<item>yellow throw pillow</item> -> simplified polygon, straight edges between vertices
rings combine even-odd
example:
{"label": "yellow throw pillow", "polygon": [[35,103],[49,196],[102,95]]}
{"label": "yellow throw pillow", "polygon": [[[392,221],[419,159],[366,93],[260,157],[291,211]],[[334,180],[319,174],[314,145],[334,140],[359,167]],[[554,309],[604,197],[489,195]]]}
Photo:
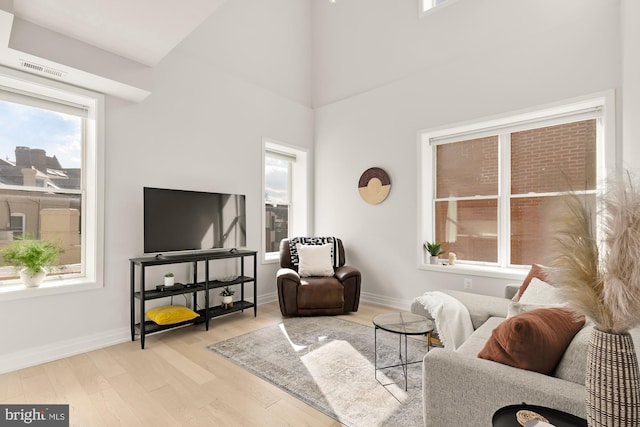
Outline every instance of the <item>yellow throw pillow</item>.
{"label": "yellow throw pillow", "polygon": [[171,305],[153,308],[145,313],[147,317],[159,325],[168,325],[188,321],[200,316],[199,314],[184,306]]}

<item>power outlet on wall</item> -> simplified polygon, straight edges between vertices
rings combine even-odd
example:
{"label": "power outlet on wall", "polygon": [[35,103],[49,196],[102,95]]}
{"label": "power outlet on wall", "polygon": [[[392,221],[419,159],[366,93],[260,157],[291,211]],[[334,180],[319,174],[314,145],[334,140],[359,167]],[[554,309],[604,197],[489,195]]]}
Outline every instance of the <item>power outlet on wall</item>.
{"label": "power outlet on wall", "polygon": [[465,278],[464,281],[464,288],[465,290],[469,290],[472,289],[472,279],[468,278]]}

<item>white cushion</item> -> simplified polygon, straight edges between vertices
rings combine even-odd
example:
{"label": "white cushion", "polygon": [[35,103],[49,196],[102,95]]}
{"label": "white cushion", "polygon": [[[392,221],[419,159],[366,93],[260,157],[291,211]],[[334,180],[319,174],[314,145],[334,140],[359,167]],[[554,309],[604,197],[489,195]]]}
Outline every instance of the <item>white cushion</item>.
{"label": "white cushion", "polygon": [[534,277],[522,295],[519,301],[521,304],[534,305],[543,305],[561,304],[565,303],[562,301],[556,288],[541,280]]}
{"label": "white cushion", "polygon": [[558,289],[535,277],[533,277],[518,302],[511,301],[508,308],[507,318],[540,308],[562,308],[568,306],[567,302],[561,299]]}
{"label": "white cushion", "polygon": [[530,311],[541,308],[563,308],[568,306],[568,303],[541,304],[525,304],[518,302],[511,301],[508,308],[507,318],[512,317],[516,315]]}
{"label": "white cushion", "polygon": [[299,261],[298,268],[298,272],[301,277],[318,276],[334,276],[331,253],[332,249],[332,244],[314,245],[303,245],[299,243],[296,246]]}

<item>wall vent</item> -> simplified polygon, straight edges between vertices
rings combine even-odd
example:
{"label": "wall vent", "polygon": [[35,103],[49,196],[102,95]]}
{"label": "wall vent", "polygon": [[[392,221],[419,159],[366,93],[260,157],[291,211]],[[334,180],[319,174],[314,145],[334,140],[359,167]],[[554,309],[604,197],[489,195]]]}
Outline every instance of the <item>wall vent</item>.
{"label": "wall vent", "polygon": [[62,71],[43,65],[30,61],[22,60],[21,58],[20,62],[22,67],[26,68],[30,70],[35,71],[51,76],[62,78],[66,77],[66,72]]}

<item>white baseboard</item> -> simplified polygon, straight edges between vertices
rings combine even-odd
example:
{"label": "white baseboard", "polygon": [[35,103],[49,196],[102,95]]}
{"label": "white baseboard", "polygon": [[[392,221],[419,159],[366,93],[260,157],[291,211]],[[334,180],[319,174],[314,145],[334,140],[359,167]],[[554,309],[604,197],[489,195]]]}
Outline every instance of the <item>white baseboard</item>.
{"label": "white baseboard", "polygon": [[403,311],[409,311],[413,299],[407,300],[374,294],[365,292],[361,292],[361,302],[369,303],[395,309]]}
{"label": "white baseboard", "polygon": [[[33,347],[20,351],[0,356],[0,374],[33,366],[107,347],[129,341],[131,337],[129,328],[121,328],[89,336],[58,342],[43,346]],[[411,301],[362,292],[360,301],[368,303],[405,311],[409,310]],[[277,300],[277,292],[258,295],[258,305],[270,303]]]}
{"label": "white baseboard", "polygon": [[0,374],[37,365],[106,347],[128,341],[131,337],[129,328],[122,328],[84,337],[58,342],[43,346],[33,347],[20,351],[4,355],[0,355]]}
{"label": "white baseboard", "polygon": [[277,293],[278,292],[274,292],[270,293],[261,295],[258,296],[258,305],[260,305],[270,303],[278,300]]}
{"label": "white baseboard", "polygon": [[[364,292],[361,292],[360,301],[363,302],[377,305],[404,311],[409,311],[413,299],[409,300],[406,300]],[[258,296],[258,305],[274,302],[278,300],[277,292],[270,293]],[[246,300],[252,301],[251,297]]]}

